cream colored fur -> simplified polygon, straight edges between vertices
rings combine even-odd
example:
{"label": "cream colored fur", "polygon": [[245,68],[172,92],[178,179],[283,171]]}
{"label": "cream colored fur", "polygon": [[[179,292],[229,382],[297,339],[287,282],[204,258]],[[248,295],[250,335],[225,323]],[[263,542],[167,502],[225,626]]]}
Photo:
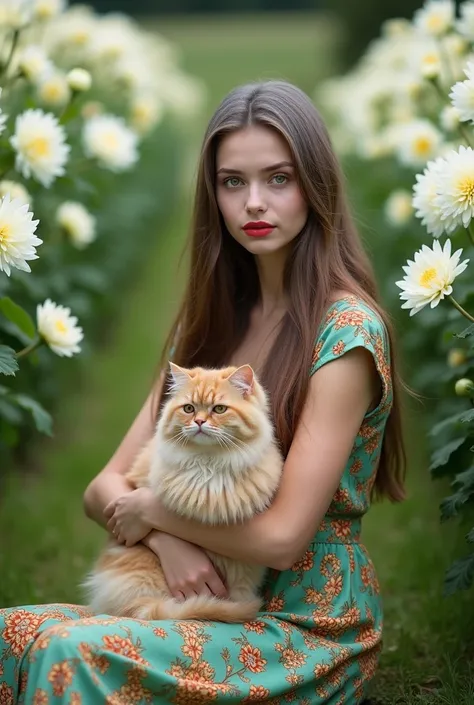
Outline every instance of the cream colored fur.
{"label": "cream colored fur", "polygon": [[[222,370],[183,369],[171,364],[174,383],[171,396],[164,406],[153,438],[140,452],[126,477],[136,487],[149,486],[168,509],[188,518],[207,524],[231,524],[247,520],[268,507],[276,491],[280,479],[283,461],[277,446],[269,416],[266,395],[249,366],[226,368]],[[127,549],[111,539],[85,583],[90,604],[94,612],[149,620],[193,618],[229,622],[242,622],[254,619],[261,605],[259,590],[265,571],[263,566],[246,564],[206,550],[213,563],[224,577],[229,593],[229,599],[200,596],[179,603],[170,594],[159,560],[154,553],[140,543]],[[203,421],[204,434],[197,433],[197,417]],[[214,413],[215,405],[228,407],[225,413]],[[194,414],[185,413],[184,409],[191,404],[195,410]]]}

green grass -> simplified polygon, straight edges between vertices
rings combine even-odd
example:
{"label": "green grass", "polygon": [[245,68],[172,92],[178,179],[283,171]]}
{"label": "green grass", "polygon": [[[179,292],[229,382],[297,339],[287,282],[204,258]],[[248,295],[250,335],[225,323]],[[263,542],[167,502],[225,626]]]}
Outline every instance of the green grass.
{"label": "green grass", "polygon": [[[103,532],[82,515],[82,493],[89,480],[102,468],[118,445],[149,390],[160,346],[181,292],[175,270],[187,227],[189,199],[157,233],[156,244],[132,291],[116,292],[124,298],[119,320],[111,329],[106,345],[93,356],[78,385],[64,395],[56,415],[56,438],[39,444],[34,459],[34,472],[16,474],[3,486],[0,513],[0,605],[81,599],[77,586],[103,539]],[[385,650],[372,695],[379,705],[473,705],[473,671],[468,664],[473,655],[474,613],[471,593],[448,599],[442,597],[443,573],[462,544],[462,531],[455,525],[439,525],[438,503],[446,488],[431,482],[428,472],[421,410],[416,404],[406,426],[410,431],[409,499],[403,505],[377,504],[366,517],[363,536],[377,567],[385,603]],[[182,47],[184,66],[206,80],[210,91],[209,109],[213,108],[228,90],[238,83],[264,77],[285,77],[311,93],[317,80],[333,70],[335,30],[311,16],[280,17],[174,20],[160,21],[158,28]],[[198,135],[202,125],[192,127]]]}

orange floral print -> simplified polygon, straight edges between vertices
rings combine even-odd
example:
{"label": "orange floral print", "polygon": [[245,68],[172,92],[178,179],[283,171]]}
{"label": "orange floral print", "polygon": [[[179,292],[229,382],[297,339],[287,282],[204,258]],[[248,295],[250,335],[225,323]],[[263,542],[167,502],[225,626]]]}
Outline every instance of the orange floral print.
{"label": "orange floral print", "polygon": [[267,603],[266,608],[266,612],[279,612],[283,611],[284,607],[284,598],[282,594],[272,596],[272,599]]}
{"label": "orange floral print", "polygon": [[104,636],[102,640],[103,641],[104,649],[119,654],[139,663],[146,665],[150,664],[142,658],[138,649],[129,638],[125,638],[118,634],[114,634],[110,636]]}
{"label": "orange floral print", "polygon": [[267,626],[266,623],[260,620],[253,621],[244,623],[244,628],[248,631],[254,632],[261,635],[264,634],[265,630]]}
{"label": "orange floral print", "polygon": [[333,346],[332,351],[334,356],[339,356],[343,354],[346,346],[343,340],[341,340]]}
{"label": "orange floral print", "polygon": [[[49,696],[46,690],[38,687],[35,691],[33,698],[32,705],[49,705]],[[13,699],[11,702],[13,703]]]}
{"label": "orange floral print", "polygon": [[249,695],[242,700],[243,705],[250,703],[261,701],[267,701],[270,694],[270,690],[262,686],[251,685]]}
{"label": "orange floral print", "polygon": [[295,572],[308,571],[312,569],[314,565],[314,551],[310,551],[308,550],[300,560],[295,563],[291,569]]}
{"label": "orange floral print", "polygon": [[164,629],[160,627],[155,627],[153,631],[154,635],[162,639],[168,638],[167,637],[167,633]]}
{"label": "orange floral print", "polygon": [[46,620],[45,616],[35,614],[19,608],[18,610],[7,616],[5,620],[5,627],[1,633],[1,637],[10,648],[13,655],[19,659],[22,655],[24,650],[28,643],[33,640],[37,633],[39,626]]}
{"label": "orange floral print", "polygon": [[4,682],[0,684],[0,705],[13,705],[14,701],[13,696],[13,688]]}
{"label": "orange floral print", "polygon": [[238,659],[245,667],[247,669],[253,673],[259,673],[264,671],[267,660],[262,657],[261,649],[253,647],[249,644],[245,644],[241,650]]}
{"label": "orange floral print", "polygon": [[48,681],[52,684],[53,690],[53,694],[58,697],[62,697],[68,688],[72,685],[74,672],[67,659],[62,661],[57,663],[52,666],[48,674]]}

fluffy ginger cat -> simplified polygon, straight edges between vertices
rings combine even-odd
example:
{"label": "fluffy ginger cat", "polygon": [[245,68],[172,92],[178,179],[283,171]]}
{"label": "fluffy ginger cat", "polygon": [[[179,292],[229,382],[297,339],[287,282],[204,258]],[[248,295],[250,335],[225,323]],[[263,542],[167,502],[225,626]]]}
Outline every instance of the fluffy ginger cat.
{"label": "fluffy ginger cat", "polygon": [[[140,452],[126,476],[134,487],[149,486],[167,508],[184,517],[210,525],[231,524],[246,521],[269,506],[280,480],[283,463],[269,416],[266,395],[249,365],[219,369],[183,369],[170,362],[173,383],[156,427],[154,437]],[[141,543],[131,547],[121,546],[112,537],[84,585],[88,591],[90,605],[94,612],[148,620],[175,619],[202,619],[229,622],[245,622],[255,617],[261,605],[259,590],[265,571],[263,566],[246,564],[209,551],[205,551],[226,582],[229,599],[220,599],[213,596],[195,596],[180,603],[170,594],[158,557]]]}

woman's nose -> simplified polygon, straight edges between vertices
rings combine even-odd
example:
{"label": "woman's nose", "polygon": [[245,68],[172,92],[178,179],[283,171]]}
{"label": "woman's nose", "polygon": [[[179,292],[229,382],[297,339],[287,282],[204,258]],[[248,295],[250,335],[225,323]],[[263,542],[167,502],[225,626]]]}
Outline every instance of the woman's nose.
{"label": "woman's nose", "polygon": [[247,212],[264,212],[266,208],[261,188],[256,185],[252,186],[251,184],[248,191],[248,195],[246,204],[246,208]]}

